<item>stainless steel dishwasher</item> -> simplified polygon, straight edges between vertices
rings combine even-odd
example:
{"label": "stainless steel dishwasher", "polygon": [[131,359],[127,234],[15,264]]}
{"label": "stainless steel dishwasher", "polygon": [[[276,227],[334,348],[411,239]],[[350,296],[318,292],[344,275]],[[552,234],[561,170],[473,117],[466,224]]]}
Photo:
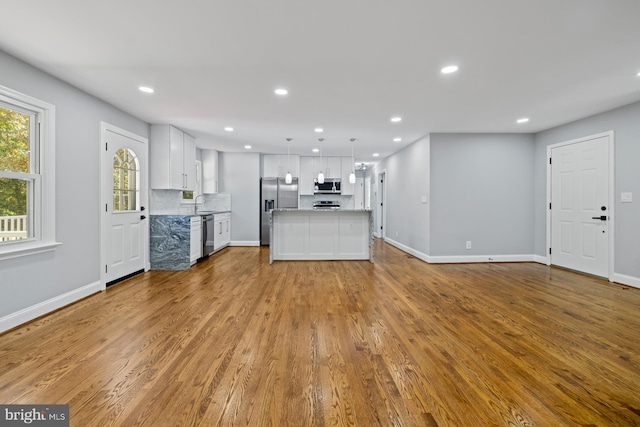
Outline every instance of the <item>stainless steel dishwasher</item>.
{"label": "stainless steel dishwasher", "polygon": [[202,245],[203,243],[202,257],[206,257],[214,252],[215,224],[213,214],[208,214],[206,215],[202,215]]}

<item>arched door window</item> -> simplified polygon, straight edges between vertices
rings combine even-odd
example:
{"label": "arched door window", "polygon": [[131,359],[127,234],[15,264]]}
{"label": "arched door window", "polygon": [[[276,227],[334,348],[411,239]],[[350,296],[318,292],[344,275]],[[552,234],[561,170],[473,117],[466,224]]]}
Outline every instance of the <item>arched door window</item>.
{"label": "arched door window", "polygon": [[127,148],[121,148],[115,153],[113,161],[113,212],[134,211],[139,209],[139,162],[134,152]]}

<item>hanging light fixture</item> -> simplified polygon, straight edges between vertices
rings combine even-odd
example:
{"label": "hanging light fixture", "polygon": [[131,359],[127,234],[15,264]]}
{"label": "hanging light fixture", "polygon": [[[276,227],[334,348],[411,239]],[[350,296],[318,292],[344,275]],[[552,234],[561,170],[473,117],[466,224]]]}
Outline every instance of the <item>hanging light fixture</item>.
{"label": "hanging light fixture", "polygon": [[354,158],[354,146],[355,138],[351,138],[350,140],[352,145],[352,163],[351,161],[352,170],[349,176],[349,183],[351,184],[355,184],[356,182],[356,177],[354,171],[354,163],[355,165]]}
{"label": "hanging light fixture", "polygon": [[322,171],[322,154],[323,144],[324,138],[319,138],[320,146],[320,164],[321,168],[317,178],[317,182],[320,184],[324,184],[325,179],[324,175]]}
{"label": "hanging light fixture", "polygon": [[287,162],[287,169],[288,171],[285,176],[285,183],[287,184],[291,184],[292,182],[292,175],[290,172],[290,143],[292,139],[293,138],[287,138],[288,157]]}

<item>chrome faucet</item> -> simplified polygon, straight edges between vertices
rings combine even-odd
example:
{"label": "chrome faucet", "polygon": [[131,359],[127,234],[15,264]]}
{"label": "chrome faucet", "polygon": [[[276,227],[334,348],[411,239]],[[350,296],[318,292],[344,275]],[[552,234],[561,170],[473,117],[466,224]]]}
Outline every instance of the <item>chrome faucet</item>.
{"label": "chrome faucet", "polygon": [[205,195],[199,194],[194,198],[194,215],[197,215],[198,213],[198,198],[201,197],[204,203],[206,200],[204,196]]}

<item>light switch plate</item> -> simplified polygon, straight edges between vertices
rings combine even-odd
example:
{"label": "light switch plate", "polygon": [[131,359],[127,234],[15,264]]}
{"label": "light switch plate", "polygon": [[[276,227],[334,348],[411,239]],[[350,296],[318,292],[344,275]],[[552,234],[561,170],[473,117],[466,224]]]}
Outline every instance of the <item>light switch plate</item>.
{"label": "light switch plate", "polygon": [[427,204],[427,196],[422,196],[421,199],[421,203],[426,204]]}
{"label": "light switch plate", "polygon": [[632,193],[630,192],[622,192],[620,201],[623,203],[631,203],[632,201]]}

